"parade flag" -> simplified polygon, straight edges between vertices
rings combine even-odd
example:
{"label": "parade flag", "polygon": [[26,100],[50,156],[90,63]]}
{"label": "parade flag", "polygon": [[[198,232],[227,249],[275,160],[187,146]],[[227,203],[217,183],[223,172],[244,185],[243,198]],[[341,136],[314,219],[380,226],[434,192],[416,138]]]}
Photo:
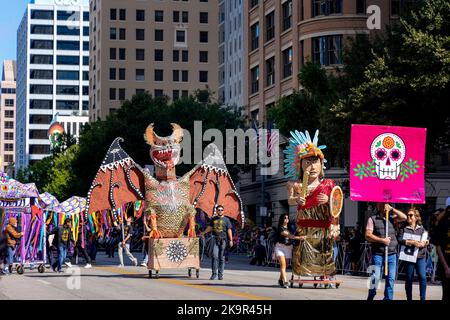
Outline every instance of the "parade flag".
{"label": "parade flag", "polygon": [[425,152],[426,128],[421,128],[390,126],[362,125],[353,124],[351,132],[350,159],[350,199],[356,201],[366,201],[400,203],[425,203],[424,169],[425,165]]}

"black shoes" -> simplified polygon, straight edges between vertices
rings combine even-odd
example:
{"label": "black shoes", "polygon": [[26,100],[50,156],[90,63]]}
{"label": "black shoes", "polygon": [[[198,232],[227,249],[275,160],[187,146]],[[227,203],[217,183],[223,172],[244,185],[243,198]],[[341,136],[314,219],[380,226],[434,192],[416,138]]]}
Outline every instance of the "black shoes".
{"label": "black shoes", "polygon": [[283,280],[279,279],[278,282],[280,286],[281,287],[285,288],[289,288],[289,282],[284,282]]}
{"label": "black shoes", "polygon": [[217,278],[217,276],[215,275],[211,275],[210,280],[216,280]]}

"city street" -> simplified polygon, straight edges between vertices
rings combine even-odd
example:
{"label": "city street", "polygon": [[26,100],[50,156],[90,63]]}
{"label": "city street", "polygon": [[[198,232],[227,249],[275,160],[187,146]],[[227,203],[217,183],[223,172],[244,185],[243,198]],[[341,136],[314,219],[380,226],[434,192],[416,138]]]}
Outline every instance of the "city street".
{"label": "city street", "polygon": [[[14,274],[10,276],[2,276],[0,282],[0,300],[15,299],[27,299],[88,300],[92,299],[109,300],[121,299],[140,300],[146,299],[183,300],[326,300],[364,300],[367,296],[367,278],[338,275],[338,279],[344,281],[338,289],[313,288],[306,284],[301,290],[297,287],[287,289],[281,288],[277,285],[278,269],[272,267],[252,266],[248,264],[248,258],[241,256],[230,256],[230,262],[226,264],[224,280],[210,280],[209,258],[204,258],[199,279],[188,277],[186,270],[161,270],[159,279],[149,279],[146,268],[129,266],[118,268],[118,258],[108,259],[103,253],[99,253],[96,266],[91,269],[76,269],[71,272],[55,273],[48,268],[44,274],[38,273],[36,269],[32,270],[26,269],[23,275]],[[427,290],[427,300],[441,300],[442,291],[441,286],[429,284]],[[395,300],[406,300],[403,281],[397,281],[395,288]],[[384,287],[384,281],[376,297],[377,300],[382,299]],[[418,285],[416,281],[413,288],[414,299],[418,299]],[[70,277],[81,270],[81,277],[77,279]],[[79,288],[69,289],[77,286],[79,282]],[[135,254],[136,258],[141,255]]]}

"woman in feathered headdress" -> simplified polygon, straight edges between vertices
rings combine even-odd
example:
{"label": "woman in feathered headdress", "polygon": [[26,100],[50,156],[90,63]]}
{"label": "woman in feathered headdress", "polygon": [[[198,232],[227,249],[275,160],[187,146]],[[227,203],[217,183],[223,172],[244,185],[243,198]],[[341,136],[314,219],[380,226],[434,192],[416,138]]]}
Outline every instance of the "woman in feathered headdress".
{"label": "woman in feathered headdress", "polygon": [[303,133],[296,131],[291,133],[290,144],[284,152],[286,154],[285,167],[285,175],[294,179],[288,183],[288,204],[297,206],[296,228],[296,236],[301,236],[304,240],[294,245],[292,265],[294,274],[302,276],[327,277],[336,273],[333,257],[333,240],[339,233],[337,219],[331,215],[329,201],[331,192],[335,185],[334,181],[324,178],[324,167],[325,159],[322,150],[326,148],[325,144],[318,146],[318,129],[312,140],[307,130]]}

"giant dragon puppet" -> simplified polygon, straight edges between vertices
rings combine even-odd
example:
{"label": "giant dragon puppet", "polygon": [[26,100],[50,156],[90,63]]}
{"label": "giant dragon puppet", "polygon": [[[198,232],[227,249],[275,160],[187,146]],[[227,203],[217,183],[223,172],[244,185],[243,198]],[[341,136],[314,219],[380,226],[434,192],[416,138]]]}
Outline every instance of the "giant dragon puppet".
{"label": "giant dragon puppet", "polygon": [[202,210],[210,217],[214,214],[216,206],[220,204],[224,206],[226,215],[242,224],[244,217],[242,209],[242,203],[235,186],[227,170],[220,152],[214,144],[210,144],[205,150],[204,154],[208,154],[205,159],[190,171],[180,178],[176,176],[176,166],[180,160],[181,144],[183,137],[183,130],[178,124],[172,124],[172,135],[165,137],[159,137],[154,130],[154,125],[150,124],[147,128],[144,135],[145,140],[150,147],[150,156],[155,166],[156,179],[152,176],[147,168],[140,167],[120,146],[121,138],[116,138],[109,149],[94,180],[88,193],[87,213],[104,212],[108,210],[118,219],[117,209],[127,203],[145,200],[144,209],[146,217],[150,218],[151,231],[149,238],[153,239],[164,238],[177,238],[182,236],[184,230],[188,225],[188,237],[195,237],[195,218],[197,210]]}
{"label": "giant dragon puppet", "polygon": [[[324,179],[324,165],[325,159],[322,150],[326,148],[325,144],[318,146],[318,129],[312,140],[307,130],[305,133],[297,131],[292,132],[288,148],[283,152],[286,154],[285,167],[286,176],[294,179],[288,182],[288,204],[297,206],[296,225],[296,235],[303,236],[304,240],[294,245],[293,252],[293,274],[303,277],[317,277],[325,281],[336,272],[333,256],[333,241],[339,234],[339,215],[341,211],[343,195],[341,189],[330,179]],[[340,284],[337,280],[325,284],[333,283]],[[320,282],[310,281],[316,285]],[[307,283],[305,281],[298,284]]]}

